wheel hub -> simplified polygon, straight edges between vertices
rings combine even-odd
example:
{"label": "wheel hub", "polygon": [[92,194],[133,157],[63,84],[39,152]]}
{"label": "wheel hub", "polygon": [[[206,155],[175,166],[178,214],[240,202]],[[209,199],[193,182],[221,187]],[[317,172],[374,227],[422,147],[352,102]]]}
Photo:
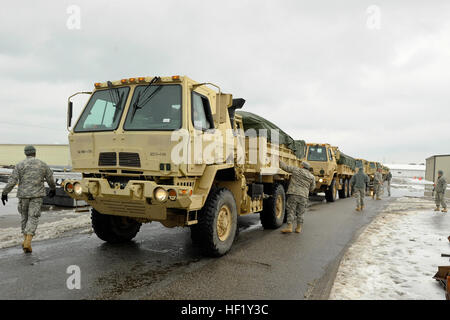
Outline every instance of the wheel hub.
{"label": "wheel hub", "polygon": [[232,227],[231,218],[231,210],[227,207],[229,206],[223,205],[219,211],[217,219],[217,231],[218,237],[220,241],[225,241],[228,237],[231,231],[231,225]]}
{"label": "wheel hub", "polygon": [[278,195],[276,201],[276,216],[277,218],[281,218],[283,210],[283,204],[282,195]]}

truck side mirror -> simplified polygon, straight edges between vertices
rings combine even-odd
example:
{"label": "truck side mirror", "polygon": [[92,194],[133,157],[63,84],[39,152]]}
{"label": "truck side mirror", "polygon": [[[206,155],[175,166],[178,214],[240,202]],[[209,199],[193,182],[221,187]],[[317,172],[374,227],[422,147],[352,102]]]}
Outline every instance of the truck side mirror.
{"label": "truck side mirror", "polygon": [[217,96],[216,103],[217,101],[216,107],[216,111],[214,117],[214,122],[218,124],[221,124],[226,123],[227,115],[228,111],[228,107],[231,106],[232,102],[232,96],[231,94],[227,94],[219,93]]}
{"label": "truck side mirror", "polygon": [[71,101],[68,102],[67,119],[67,127],[69,128],[71,127],[71,123],[73,111],[73,102]]}

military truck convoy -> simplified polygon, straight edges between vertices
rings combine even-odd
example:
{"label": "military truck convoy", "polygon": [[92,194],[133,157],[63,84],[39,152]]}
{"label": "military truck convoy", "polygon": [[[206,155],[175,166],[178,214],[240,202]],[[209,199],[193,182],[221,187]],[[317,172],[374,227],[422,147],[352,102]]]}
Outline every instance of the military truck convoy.
{"label": "military truck convoy", "polygon": [[349,181],[355,172],[356,164],[355,159],[342,153],[338,147],[331,146],[330,144],[325,144],[307,143],[307,161],[311,165],[313,174],[316,178],[316,189],[313,193],[325,192],[326,200],[329,202],[333,202],[337,199],[337,195],[339,192],[339,198],[345,198],[350,196],[350,190]]}
{"label": "military truck convoy", "polygon": [[[166,77],[139,77],[96,83],[93,92],[79,92],[69,97],[67,123],[73,171],[82,173],[82,180],[64,180],[63,188],[72,199],[85,201],[92,207],[91,216],[93,229],[99,238],[110,243],[118,243],[131,240],[139,231],[142,223],[157,221],[168,227],[190,227],[192,242],[199,246],[204,254],[211,256],[221,256],[229,251],[237,234],[237,216],[258,213],[264,228],[274,229],[281,226],[285,217],[285,194],[290,174],[279,168],[279,159],[292,166],[300,166],[306,158],[311,165],[318,184],[316,192],[325,191],[328,202],[336,201],[338,191],[340,199],[349,196],[349,180],[355,171],[356,161],[329,144],[307,144],[302,140],[295,140],[271,122],[252,113],[239,111],[245,103],[245,99],[233,99],[231,94],[222,93],[220,87],[211,83],[199,83],[185,76]],[[70,98],[79,94],[90,94],[89,100],[72,128],[73,103]]]}

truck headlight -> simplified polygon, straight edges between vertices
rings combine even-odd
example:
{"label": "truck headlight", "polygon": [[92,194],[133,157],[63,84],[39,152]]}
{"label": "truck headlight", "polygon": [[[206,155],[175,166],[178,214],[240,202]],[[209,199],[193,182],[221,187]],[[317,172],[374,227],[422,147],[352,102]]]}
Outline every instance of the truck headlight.
{"label": "truck headlight", "polygon": [[164,189],[160,187],[159,187],[155,189],[154,194],[154,198],[160,202],[163,202],[167,200],[168,196],[168,192]]}
{"label": "truck headlight", "polygon": [[322,177],[321,179],[320,177],[319,182],[322,183],[323,181]]}
{"label": "truck headlight", "polygon": [[73,188],[74,193],[78,196],[81,196],[82,194],[82,187],[80,183],[74,183]]}

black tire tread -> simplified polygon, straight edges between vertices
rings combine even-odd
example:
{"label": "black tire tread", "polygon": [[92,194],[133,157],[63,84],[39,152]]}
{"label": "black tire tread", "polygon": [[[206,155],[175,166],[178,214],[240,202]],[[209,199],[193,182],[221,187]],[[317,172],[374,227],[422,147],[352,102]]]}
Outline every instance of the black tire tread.
{"label": "black tire tread", "polygon": [[329,202],[335,202],[335,198],[334,200],[333,195],[332,189],[333,191],[333,185],[335,185],[335,179],[334,177],[330,186],[326,192],[325,193],[326,197],[326,201]]}
{"label": "black tire tread", "polygon": [[[191,238],[195,244],[199,245],[202,252],[205,256],[218,257],[227,253],[229,249],[225,252],[221,252],[214,240],[214,224],[217,208],[218,210],[218,202],[227,194],[231,195],[235,204],[236,204],[233,194],[227,188],[212,188],[205,204],[200,213],[199,212],[198,224],[192,227],[191,228]],[[235,205],[234,210],[236,214],[234,223],[236,224],[236,232],[230,236],[232,237],[230,248],[237,234],[237,210]],[[232,212],[233,208],[231,208]]]}
{"label": "black tire tread", "polygon": [[142,223],[135,222],[137,223],[131,227],[129,233],[125,235],[114,232],[111,220],[117,218],[116,216],[108,215],[100,213],[93,208],[91,211],[91,220],[93,229],[95,233],[100,239],[109,243],[115,244],[120,243],[127,242],[133,239],[139,231]]}
{"label": "black tire tread", "polygon": [[[284,221],[284,218],[286,214],[286,197],[284,187],[280,184],[274,184],[272,188],[271,197],[264,200],[263,206],[263,210],[260,214],[260,220],[262,225],[264,229],[276,229],[280,227]],[[276,199],[279,192],[282,192],[283,198],[284,211],[283,220],[281,223],[277,223],[275,214],[276,206]]]}

